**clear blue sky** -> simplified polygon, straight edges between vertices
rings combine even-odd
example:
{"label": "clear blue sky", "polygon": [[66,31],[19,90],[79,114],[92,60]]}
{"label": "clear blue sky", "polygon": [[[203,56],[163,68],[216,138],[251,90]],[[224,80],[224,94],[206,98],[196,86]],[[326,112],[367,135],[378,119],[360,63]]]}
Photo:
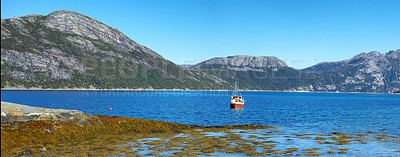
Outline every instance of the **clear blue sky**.
{"label": "clear blue sky", "polygon": [[32,14],[46,15],[55,10],[67,9],[90,16],[112,27],[116,28],[135,41],[152,49],[167,59],[179,64],[193,64],[214,57],[222,57],[241,54],[259,56],[275,56],[287,62],[290,67],[303,68],[325,61],[335,61],[348,59],[359,53],[373,51],[385,52],[400,49],[400,0],[139,0],[64,0],[1,0],[1,18],[7,18]]}

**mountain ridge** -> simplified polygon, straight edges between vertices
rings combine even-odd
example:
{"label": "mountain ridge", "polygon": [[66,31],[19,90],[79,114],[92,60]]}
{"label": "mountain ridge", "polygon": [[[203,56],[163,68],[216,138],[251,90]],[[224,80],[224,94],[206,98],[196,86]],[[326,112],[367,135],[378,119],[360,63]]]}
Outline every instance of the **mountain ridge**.
{"label": "mountain ridge", "polygon": [[356,62],[361,59],[361,60],[370,59],[377,59],[381,57],[398,58],[400,57],[398,57],[400,53],[400,49],[396,50],[392,50],[386,53],[381,54],[381,53],[376,51],[372,51],[367,53],[365,52],[358,54],[355,56],[349,59],[340,61],[328,62],[322,62],[317,64],[310,67],[304,68],[305,69],[300,69],[301,71],[312,72],[325,71],[338,68],[342,66]]}
{"label": "mountain ridge", "polygon": [[77,87],[90,88],[188,88],[194,89],[203,88],[225,88],[230,85],[219,78],[211,77],[204,77],[204,73],[183,68],[165,59],[157,53],[150,49],[135,42],[116,29],[100,22],[93,18],[73,11],[65,10],[55,11],[46,16],[38,15],[32,15],[1,20],[1,39],[2,43],[1,50],[1,65],[2,87],[9,86],[19,86],[49,88]]}
{"label": "mountain ridge", "polygon": [[[395,51],[393,50],[382,54],[376,51],[372,51],[368,53],[360,53],[349,59],[340,61],[330,62],[322,62],[310,67],[303,69],[296,69],[283,64],[285,66],[280,66],[265,68],[254,69],[251,67],[246,66],[238,68],[227,66],[227,57],[215,57],[192,66],[189,68],[208,70],[208,72],[216,75],[229,81],[235,81],[232,78],[238,77],[245,81],[240,82],[244,87],[252,89],[256,88],[280,90],[299,91],[311,91],[334,92],[373,92],[384,93],[388,92],[392,93],[400,89],[400,49]],[[240,74],[238,71],[242,71]]]}
{"label": "mountain ridge", "polygon": [[286,67],[288,66],[285,62],[276,57],[272,56],[260,56],[238,55],[234,55],[236,56],[220,57],[215,57],[199,63],[192,66],[189,68],[196,69],[206,69],[221,68],[225,68],[233,70],[242,71],[252,70],[259,71],[265,68],[269,68]]}
{"label": "mountain ridge", "polygon": [[14,87],[63,89],[68,88],[101,89],[166,89],[211,90],[231,89],[235,79],[239,79],[242,89],[255,90],[302,91],[343,92],[373,92],[384,93],[400,90],[400,49],[382,54],[375,51],[359,54],[347,60],[332,62],[325,62],[303,69],[296,69],[288,66],[285,62],[274,56],[256,56],[240,55],[214,58],[192,65],[179,66],[167,60],[151,49],[137,43],[116,29],[105,24],[89,16],[67,10],[58,10],[45,16],[39,15],[31,15],[1,19],[1,88]]}

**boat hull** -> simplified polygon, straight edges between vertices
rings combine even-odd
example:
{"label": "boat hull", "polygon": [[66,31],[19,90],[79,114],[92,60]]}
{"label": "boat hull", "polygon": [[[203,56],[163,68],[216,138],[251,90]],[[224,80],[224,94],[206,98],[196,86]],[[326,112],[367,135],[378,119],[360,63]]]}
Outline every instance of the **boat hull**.
{"label": "boat hull", "polygon": [[244,107],[244,103],[231,103],[230,106],[232,108],[243,108]]}

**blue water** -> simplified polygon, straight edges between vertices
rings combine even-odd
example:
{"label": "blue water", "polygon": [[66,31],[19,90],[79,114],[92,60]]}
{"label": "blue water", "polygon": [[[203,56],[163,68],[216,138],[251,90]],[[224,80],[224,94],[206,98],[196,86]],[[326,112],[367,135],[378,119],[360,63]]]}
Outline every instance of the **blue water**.
{"label": "blue water", "polygon": [[115,91],[1,91],[1,101],[11,102],[21,104],[40,107],[60,109],[70,109],[79,110],[87,113],[112,116],[119,116],[167,121],[188,124],[213,126],[220,125],[230,125],[249,124],[278,126],[287,132],[300,133],[318,132],[327,133],[335,131],[349,133],[364,133],[368,131],[400,136],[400,95],[370,94],[330,93],[299,93],[277,92],[242,92],[243,97],[247,100],[243,109],[229,109],[229,98],[230,92],[206,92],[202,91],[178,92],[137,92]]}

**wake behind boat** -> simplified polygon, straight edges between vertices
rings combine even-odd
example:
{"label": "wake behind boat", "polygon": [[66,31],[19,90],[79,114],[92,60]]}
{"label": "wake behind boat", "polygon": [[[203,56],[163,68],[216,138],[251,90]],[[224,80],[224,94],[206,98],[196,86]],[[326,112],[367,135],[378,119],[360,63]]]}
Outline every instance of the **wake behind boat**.
{"label": "wake behind boat", "polygon": [[241,96],[239,92],[237,92],[237,81],[235,81],[235,87],[233,92],[231,96],[231,100],[230,105],[231,108],[242,108],[244,107],[244,103],[245,101],[243,97]]}

